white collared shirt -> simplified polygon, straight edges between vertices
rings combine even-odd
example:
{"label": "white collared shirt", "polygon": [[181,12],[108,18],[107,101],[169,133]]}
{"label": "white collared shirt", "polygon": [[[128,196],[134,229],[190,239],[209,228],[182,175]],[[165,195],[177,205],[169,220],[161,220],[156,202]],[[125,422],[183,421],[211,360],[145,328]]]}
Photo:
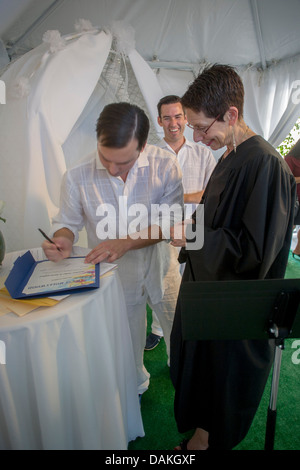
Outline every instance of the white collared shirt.
{"label": "white collared shirt", "polygon": [[[182,175],[184,194],[190,194],[204,190],[207,184],[212,172],[216,165],[216,160],[210,150],[206,147],[195,142],[192,142],[186,139],[185,142],[177,154],[177,158],[182,171]],[[176,156],[175,152],[163,138],[158,144],[159,147],[169,151]]]}
{"label": "white collared shirt", "polygon": [[[158,222],[167,236],[163,223],[163,217],[158,217],[153,208],[165,204],[169,207],[175,205],[183,208],[183,192],[181,174],[181,170],[175,157],[154,145],[146,145],[144,150],[128,173],[125,183],[121,177],[112,177],[101,163],[96,150],[81,164],[67,171],[64,176],[61,191],[60,210],[58,214],[53,220],[52,233],[64,227],[72,231],[75,237],[74,244],[78,239],[78,233],[85,225],[88,241],[88,245],[91,249],[100,243],[99,235],[101,226],[103,234],[105,222],[110,226],[107,238],[118,238],[126,233],[126,227],[130,234],[130,224],[133,224],[132,232],[136,232],[136,222],[139,215],[139,209],[148,209],[139,219],[144,227]],[[178,270],[177,250],[165,241],[137,250],[129,251],[117,261],[120,277],[122,281],[127,304],[135,304],[141,302],[145,293],[145,287],[152,302],[157,303],[162,299],[164,288],[163,281],[166,273],[171,267]],[[177,221],[171,212],[171,224]],[[126,218],[125,208],[126,204],[129,211]],[[115,213],[105,209],[115,208]],[[114,221],[116,225],[116,231],[114,235]]]}

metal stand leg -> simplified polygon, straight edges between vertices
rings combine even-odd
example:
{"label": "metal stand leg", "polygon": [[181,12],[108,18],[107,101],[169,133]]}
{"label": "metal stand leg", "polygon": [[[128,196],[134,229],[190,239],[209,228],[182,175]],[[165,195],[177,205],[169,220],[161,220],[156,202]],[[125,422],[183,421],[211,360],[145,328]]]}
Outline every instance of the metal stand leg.
{"label": "metal stand leg", "polygon": [[277,397],[281,363],[283,346],[281,345],[275,347],[275,355],[274,360],[272,382],[270,399],[267,418],[267,423],[265,441],[265,450],[273,450],[275,437],[276,419],[277,412],[276,409]]}

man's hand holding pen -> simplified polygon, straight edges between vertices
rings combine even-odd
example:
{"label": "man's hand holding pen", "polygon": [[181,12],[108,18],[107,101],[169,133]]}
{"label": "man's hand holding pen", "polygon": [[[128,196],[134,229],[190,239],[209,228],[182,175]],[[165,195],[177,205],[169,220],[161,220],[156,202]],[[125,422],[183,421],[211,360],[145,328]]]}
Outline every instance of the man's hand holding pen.
{"label": "man's hand holding pen", "polygon": [[68,257],[71,256],[72,248],[73,244],[71,240],[65,237],[60,236],[58,237],[53,237],[52,242],[45,240],[42,245],[43,251],[44,249],[45,254],[50,261],[56,262]]}
{"label": "man's hand holding pen", "polygon": [[63,259],[71,256],[73,244],[74,236],[70,230],[66,228],[62,228],[55,233],[51,240],[41,229],[38,229],[44,237],[47,240],[43,242],[42,247],[47,258],[51,261],[57,262]]}

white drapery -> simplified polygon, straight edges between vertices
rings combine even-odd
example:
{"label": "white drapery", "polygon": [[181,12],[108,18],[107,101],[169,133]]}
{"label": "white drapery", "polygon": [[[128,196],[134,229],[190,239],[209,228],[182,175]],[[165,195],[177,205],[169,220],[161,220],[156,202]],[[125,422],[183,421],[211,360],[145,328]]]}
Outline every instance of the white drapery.
{"label": "white drapery", "polygon": [[[49,52],[49,46],[43,44],[29,52],[11,65],[1,78],[6,84],[7,96],[6,104],[0,107],[1,148],[0,169],[0,198],[6,202],[5,213],[8,222],[1,226],[9,251],[31,248],[41,244],[41,239],[37,228],[49,229],[52,218],[59,206],[59,190],[62,176],[66,168],[74,164],[96,147],[95,121],[106,101],[103,86],[99,86],[99,78],[111,49],[113,37],[110,32],[91,31],[68,37],[65,46],[54,52]],[[283,140],[299,117],[297,88],[300,59],[295,58],[272,65],[262,72],[253,67],[239,70],[245,86],[245,121],[255,131],[260,134],[276,147]],[[193,72],[167,69],[152,70],[134,48],[128,51],[128,62],[132,68],[154,128],[158,137],[162,136],[161,129],[158,125],[156,105],[159,99],[166,94],[182,95],[194,78]],[[16,82],[25,78],[23,85],[16,88]],[[192,137],[187,130],[188,139]],[[216,151],[216,158],[221,154]],[[16,97],[18,91],[22,96]]]}
{"label": "white drapery", "polygon": [[[37,231],[37,227],[44,227],[46,231],[50,228],[51,219],[56,212],[59,204],[60,184],[66,165],[62,146],[78,117],[82,112],[99,78],[110,49],[112,38],[110,34],[102,32],[95,34],[81,34],[76,40],[72,40],[61,50],[51,53],[48,46],[43,44],[14,63],[2,76],[8,90],[6,105],[1,108],[0,120],[2,139],[0,167],[1,183],[1,197],[6,203],[7,224],[3,228],[8,250],[30,248],[41,245],[41,239]],[[23,88],[17,88],[18,80],[23,80]],[[24,79],[29,88],[24,89]],[[18,91],[25,96],[17,96]]]}
{"label": "white drapery", "polygon": [[287,136],[300,115],[300,110],[299,106],[300,100],[300,82],[299,77],[300,61],[300,57],[287,60],[271,66],[264,71],[253,68],[240,72],[245,88],[245,119],[247,123],[257,133],[261,135],[276,148]]}

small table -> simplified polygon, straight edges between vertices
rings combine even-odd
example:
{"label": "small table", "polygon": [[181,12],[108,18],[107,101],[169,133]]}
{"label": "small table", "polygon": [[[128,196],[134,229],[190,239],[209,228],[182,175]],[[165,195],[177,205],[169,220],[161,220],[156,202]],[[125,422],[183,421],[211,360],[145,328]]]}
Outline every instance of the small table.
{"label": "small table", "polygon": [[[144,432],[138,397],[135,365],[123,291],[117,271],[113,270],[100,279],[100,288],[92,291],[73,294],[52,307],[40,308],[22,317],[9,313],[0,317],[0,340],[4,342],[6,351],[6,364],[0,364],[0,449],[29,450],[100,450],[126,450],[130,440],[144,436]],[[9,253],[2,266],[12,265],[12,257]]]}

